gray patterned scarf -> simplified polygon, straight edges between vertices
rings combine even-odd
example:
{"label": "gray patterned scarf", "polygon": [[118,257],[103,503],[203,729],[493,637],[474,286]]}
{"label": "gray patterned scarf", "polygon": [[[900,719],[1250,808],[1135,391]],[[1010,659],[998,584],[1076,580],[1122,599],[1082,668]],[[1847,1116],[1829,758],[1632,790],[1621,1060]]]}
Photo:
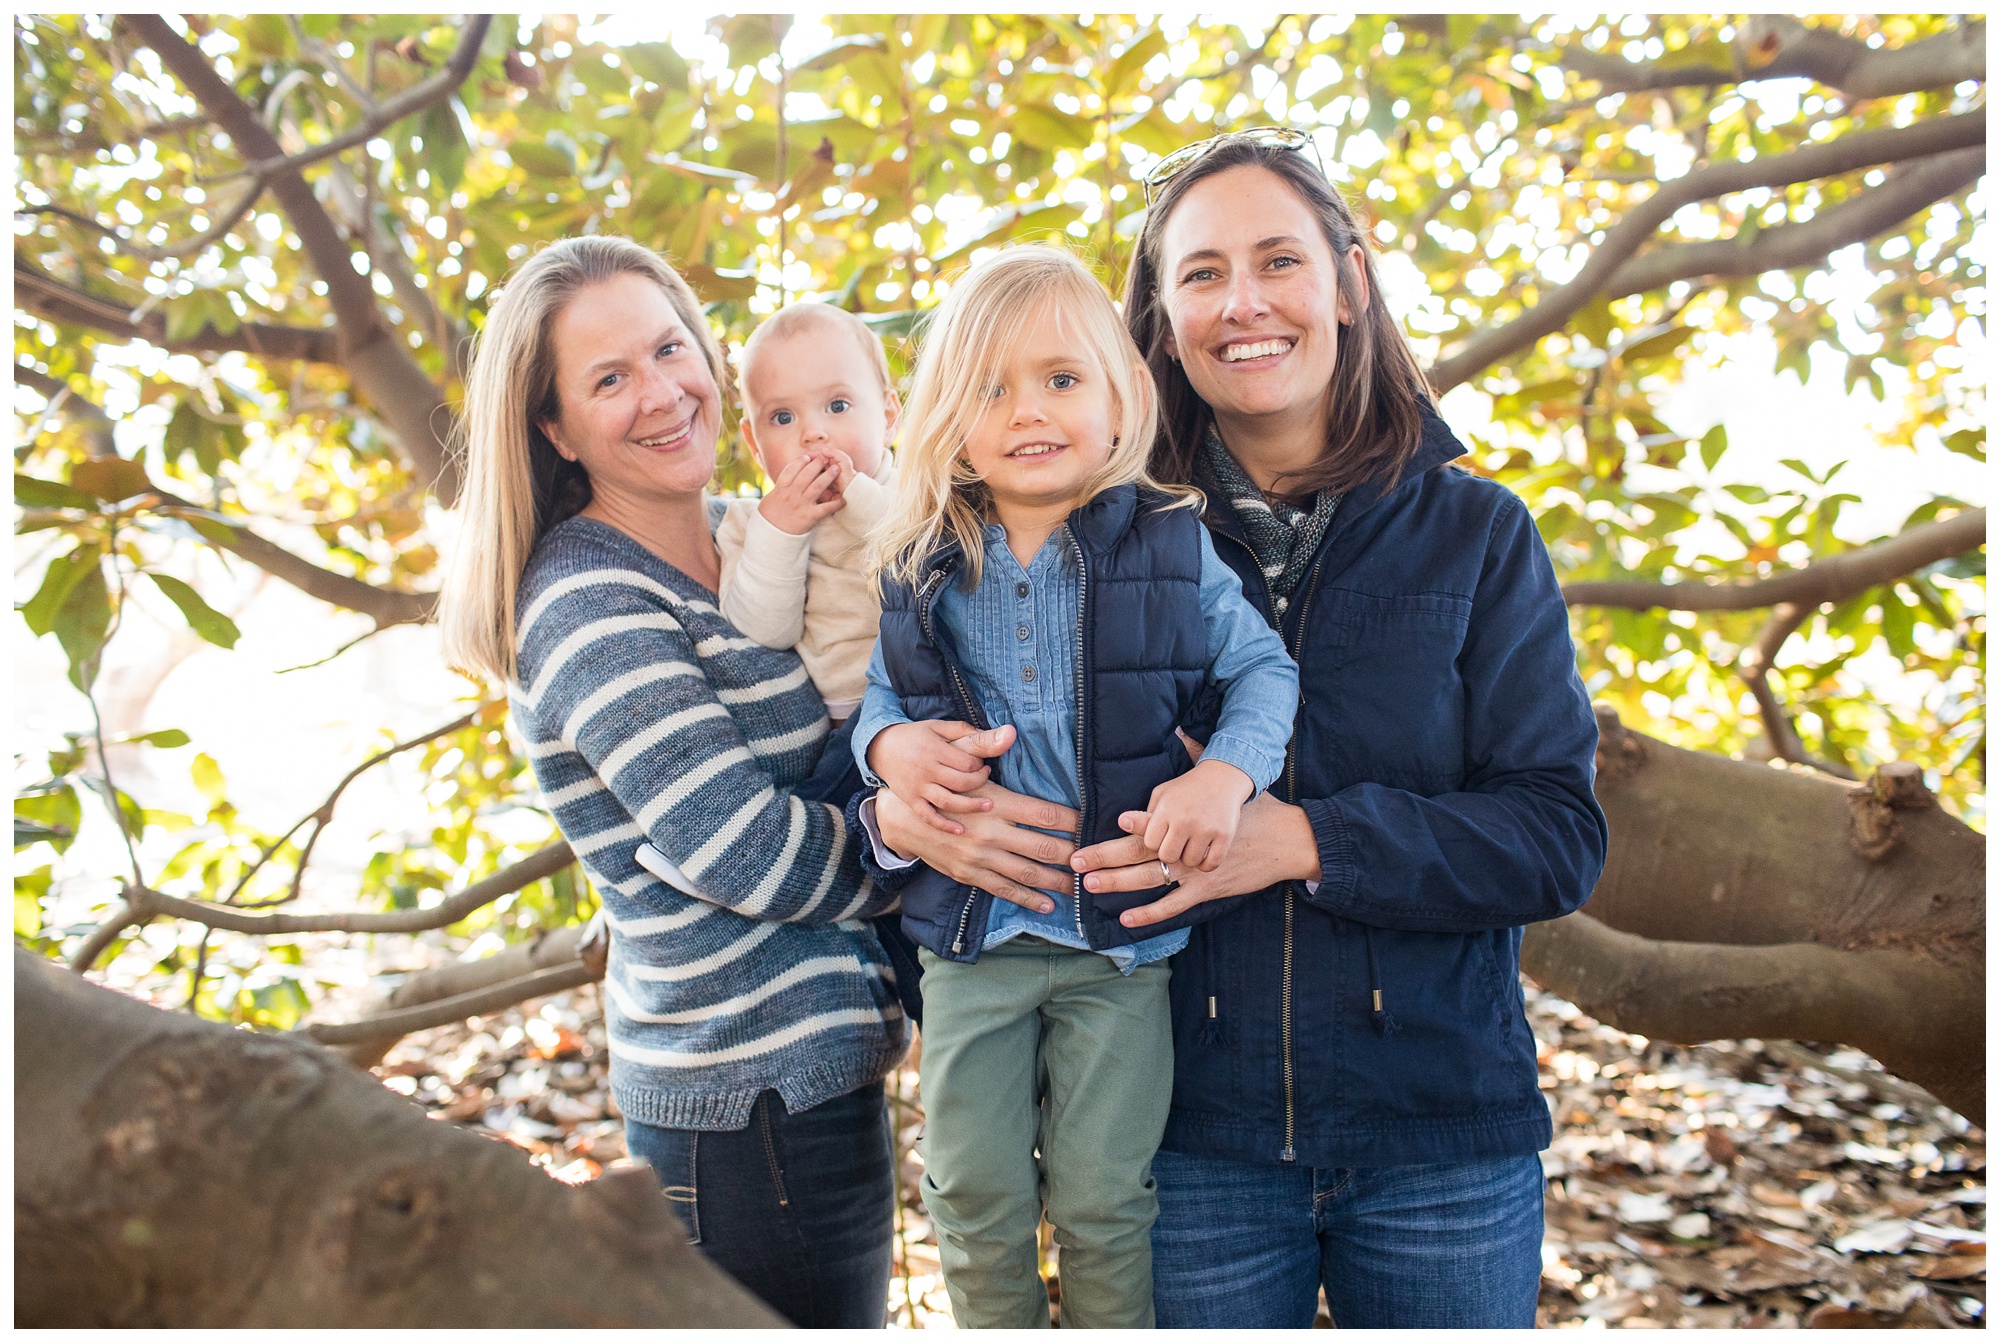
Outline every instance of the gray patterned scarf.
{"label": "gray patterned scarf", "polygon": [[1277,614],[1283,615],[1336,511],[1340,496],[1325,490],[1314,495],[1310,511],[1285,501],[1270,502],[1242,466],[1231,456],[1211,424],[1193,461],[1194,484],[1211,497],[1226,500],[1240,521],[1252,551],[1270,587]]}

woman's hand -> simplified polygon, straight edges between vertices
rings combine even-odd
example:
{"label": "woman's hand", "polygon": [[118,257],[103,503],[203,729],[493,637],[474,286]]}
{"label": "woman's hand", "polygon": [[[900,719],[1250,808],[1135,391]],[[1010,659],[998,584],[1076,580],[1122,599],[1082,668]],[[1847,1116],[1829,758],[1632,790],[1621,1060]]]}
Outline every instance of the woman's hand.
{"label": "woman's hand", "polygon": [[1052,912],[1055,903],[1038,887],[1061,890],[1070,887],[1074,876],[1067,866],[1075,849],[1070,841],[1039,830],[1075,831],[1078,815],[1070,808],[1022,795],[987,782],[973,793],[991,804],[992,810],[966,816],[961,835],[933,828],[890,790],[876,793],[875,819],[883,841],[898,853],[919,859],[944,875],[1036,912]]}
{"label": "woman's hand", "polygon": [[964,827],[944,813],[966,815],[991,811],[994,801],[974,793],[990,779],[990,768],[982,761],[1000,755],[1015,741],[1015,729],[1010,725],[983,731],[955,720],[928,720],[896,724],[881,731],[868,743],[867,765],[914,813],[935,829],[955,835],[964,833]]}
{"label": "woman's hand", "polygon": [[[1175,868],[1169,879],[1179,879],[1178,887],[1160,900],[1119,915],[1125,927],[1142,927],[1169,919],[1200,903],[1252,893],[1286,880],[1319,880],[1320,862],[1316,840],[1303,809],[1261,793],[1243,808],[1234,840],[1215,872]],[[1151,819],[1146,812],[1126,812],[1118,820],[1129,837],[1104,842],[1076,852],[1070,861],[1075,870],[1086,873],[1084,884],[1087,890],[1111,892],[1145,890],[1161,884],[1162,867],[1157,852],[1146,845],[1144,837]]]}

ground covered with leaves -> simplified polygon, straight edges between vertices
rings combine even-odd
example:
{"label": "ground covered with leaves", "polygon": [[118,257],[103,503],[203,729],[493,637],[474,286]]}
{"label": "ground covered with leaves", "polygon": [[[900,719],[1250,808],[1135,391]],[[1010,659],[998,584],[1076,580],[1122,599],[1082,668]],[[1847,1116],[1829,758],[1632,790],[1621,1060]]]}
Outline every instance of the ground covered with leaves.
{"label": "ground covered with leaves", "polygon": [[[1528,989],[1529,1017],[1540,1044],[1542,1083],[1556,1118],[1557,1140],[1544,1157],[1549,1189],[1539,1320],[1546,1327],[1983,1327],[1985,1294],[1985,1152],[1983,1132],[1884,1073],[1864,1055],[1784,1042],[1741,1041],[1692,1048],[1658,1044],[1602,1026],[1562,1000]],[[418,1101],[435,1117],[520,1147],[555,1179],[583,1183],[626,1157],[620,1116],[606,1084],[604,1031],[595,986],[409,1038],[375,1069],[387,1086]],[[913,1063],[889,1079],[902,1173],[889,1319],[892,1327],[951,1328],[933,1233],[917,1193],[922,1164],[913,1144],[922,1119]],[[1059,1299],[1058,1266],[1044,1228],[1044,1256]]]}

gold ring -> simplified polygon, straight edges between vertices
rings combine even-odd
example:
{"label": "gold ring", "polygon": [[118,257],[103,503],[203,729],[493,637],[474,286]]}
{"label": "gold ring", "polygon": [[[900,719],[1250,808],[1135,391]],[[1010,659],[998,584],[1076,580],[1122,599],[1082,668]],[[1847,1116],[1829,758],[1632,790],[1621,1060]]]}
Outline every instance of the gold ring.
{"label": "gold ring", "polygon": [[1156,859],[1160,867],[1162,875],[1162,884],[1172,884],[1173,880],[1167,865],[1163,859]]}

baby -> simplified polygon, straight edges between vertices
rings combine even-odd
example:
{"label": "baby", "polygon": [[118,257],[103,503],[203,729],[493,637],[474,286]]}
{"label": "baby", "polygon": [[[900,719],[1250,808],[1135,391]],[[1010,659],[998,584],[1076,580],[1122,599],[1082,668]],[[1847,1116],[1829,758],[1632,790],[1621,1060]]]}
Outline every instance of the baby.
{"label": "baby", "polygon": [[795,648],[836,724],[850,716],[863,698],[868,663],[880,620],[879,601],[861,565],[864,538],[886,510],[895,473],[887,448],[901,412],[880,341],[854,314],[826,303],[798,303],[780,310],[757,328],[744,348],[738,371],[746,409],[741,425],[748,444],[774,485],[761,499],[732,500],[716,535],[721,558],[721,614],[747,636],[770,648]]}

